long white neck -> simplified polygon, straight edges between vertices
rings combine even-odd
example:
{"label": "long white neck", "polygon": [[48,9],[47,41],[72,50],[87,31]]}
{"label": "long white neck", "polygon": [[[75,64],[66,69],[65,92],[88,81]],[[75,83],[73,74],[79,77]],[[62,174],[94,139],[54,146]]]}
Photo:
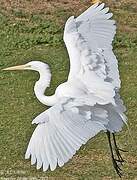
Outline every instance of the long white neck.
{"label": "long white neck", "polygon": [[40,69],[38,72],[39,72],[40,76],[39,80],[35,83],[34,90],[36,96],[40,102],[48,106],[52,106],[56,103],[57,99],[55,95],[49,96],[45,96],[45,93],[44,95],[46,88],[50,86],[51,77],[51,73],[47,64],[47,68]]}

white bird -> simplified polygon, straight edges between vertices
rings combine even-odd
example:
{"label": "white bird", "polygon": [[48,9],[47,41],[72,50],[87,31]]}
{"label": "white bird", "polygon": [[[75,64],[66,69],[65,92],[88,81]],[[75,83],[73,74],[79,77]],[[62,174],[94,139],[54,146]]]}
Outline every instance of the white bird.
{"label": "white bird", "polygon": [[[24,65],[16,66],[4,69],[5,70],[31,70],[38,71],[40,75],[39,79],[35,84],[34,88],[35,94],[39,101],[45,105],[50,106],[50,108],[39,115],[32,121],[32,124],[38,124],[30,140],[25,156],[26,160],[31,157],[31,164],[36,164],[37,169],[43,167],[43,171],[47,171],[50,167],[51,171],[55,170],[57,166],[61,167],[65,163],[69,161],[79,148],[98,133],[103,130],[107,134],[111,151],[112,159],[114,167],[120,177],[122,174],[119,165],[123,163],[124,161],[120,154],[120,150],[117,146],[115,137],[115,133],[120,131],[124,123],[126,123],[125,108],[119,94],[120,84],[120,80],[117,60],[112,50],[112,43],[116,30],[115,21],[110,19],[113,13],[109,13],[109,7],[104,8],[104,3],[100,4],[96,3],[75,19],[72,15],[66,22],[64,33],[64,39],[68,52],[70,60],[70,72],[67,81],[56,88],[54,95],[50,96],[45,96],[44,91],[45,93],[46,88],[50,86],[51,76],[49,65],[39,61],[32,61]],[[111,133],[113,138],[114,150],[110,137]]]}

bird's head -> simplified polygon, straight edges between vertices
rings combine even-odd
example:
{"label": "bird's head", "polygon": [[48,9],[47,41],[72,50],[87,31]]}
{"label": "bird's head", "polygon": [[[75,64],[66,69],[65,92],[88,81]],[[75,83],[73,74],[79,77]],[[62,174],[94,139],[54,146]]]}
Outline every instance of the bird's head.
{"label": "bird's head", "polygon": [[40,61],[31,61],[23,65],[14,66],[3,69],[4,70],[11,70],[9,71],[14,70],[31,70],[38,71],[38,72],[44,69],[44,70],[49,69],[49,66],[47,64]]}

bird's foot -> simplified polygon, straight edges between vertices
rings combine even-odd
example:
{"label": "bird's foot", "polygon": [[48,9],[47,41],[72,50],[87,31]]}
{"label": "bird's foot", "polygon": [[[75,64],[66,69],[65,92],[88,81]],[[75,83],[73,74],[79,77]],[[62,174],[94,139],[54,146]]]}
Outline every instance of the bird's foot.
{"label": "bird's foot", "polygon": [[121,164],[122,166],[125,161],[121,155],[120,153],[120,149],[116,147],[115,150],[118,160]]}
{"label": "bird's foot", "polygon": [[[122,156],[121,157],[120,151],[125,152],[126,152],[126,151],[119,148],[118,147],[116,141],[115,135],[116,134],[112,133],[114,146],[114,150],[113,148],[110,135],[111,135],[109,131],[107,131],[107,135],[110,148],[112,160],[113,166],[116,172],[120,178],[121,178],[123,174],[122,171],[121,167],[119,166],[123,165],[124,161],[125,162]],[[115,157],[116,155],[116,159]]]}
{"label": "bird's foot", "polygon": [[112,157],[113,166],[120,178],[121,178],[123,174],[122,173],[122,168],[121,170],[119,163],[118,165],[119,161],[121,164],[121,161],[116,159]]}
{"label": "bird's foot", "polygon": [[123,152],[128,152],[122,149],[118,148],[115,137],[114,133],[113,135],[114,147],[117,158],[117,161],[120,162],[120,163],[122,166],[125,161],[121,155],[120,151]]}
{"label": "bird's foot", "polygon": [[123,152],[128,152],[125,150],[121,149],[116,146],[115,149],[116,154],[118,159],[117,158],[117,162],[118,162],[122,165],[124,165],[122,164],[126,162],[121,155],[120,151]]}
{"label": "bird's foot", "polygon": [[124,152],[128,152],[128,151],[118,148],[118,150]]}

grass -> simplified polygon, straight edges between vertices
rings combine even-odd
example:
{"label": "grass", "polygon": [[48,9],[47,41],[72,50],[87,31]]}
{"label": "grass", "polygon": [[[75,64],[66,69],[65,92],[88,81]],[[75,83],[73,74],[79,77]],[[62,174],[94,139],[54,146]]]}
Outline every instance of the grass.
{"label": "grass", "polygon": [[[64,167],[60,168],[53,172],[48,171],[44,174],[41,170],[37,171],[34,166],[31,166],[29,161],[24,160],[24,155],[28,143],[35,126],[30,125],[33,118],[46,109],[46,107],[40,104],[34,96],[33,87],[35,82],[38,77],[38,74],[33,72],[4,72],[0,71],[0,100],[1,104],[0,109],[0,166],[0,179],[8,178],[6,179],[19,178],[36,179],[40,178],[47,179],[77,179],[81,180],[104,179],[119,179],[113,170],[108,151],[109,151],[106,139],[105,134],[101,133],[91,140],[84,146],[77,153]],[[34,11],[26,11],[23,8],[11,6],[9,9],[8,6],[1,5],[0,12],[0,68],[2,68],[18,64],[22,64],[31,60],[41,60],[48,63],[52,70],[52,80],[51,87],[48,89],[47,94],[52,94],[58,85],[66,80],[69,69],[69,65],[68,56],[62,40],[63,32],[63,28],[65,21],[70,14],[77,14],[90,3],[88,2],[83,5],[83,1],[79,1],[79,7],[81,7],[78,12],[73,12],[74,3],[70,6],[63,5],[60,8],[54,7],[54,14],[49,7],[45,13],[42,9]],[[114,43],[114,49],[118,59],[122,83],[121,94],[127,107],[127,114],[129,121],[129,126],[133,139],[132,141],[126,126],[123,131],[117,135],[118,142],[120,146],[129,151],[123,155],[127,162],[125,164],[123,168],[125,173],[123,179],[136,179],[137,175],[137,154],[136,150],[137,140],[137,125],[136,121],[137,117],[137,83],[136,79],[137,71],[137,26],[136,22],[137,16],[136,12],[137,8],[136,2],[123,0],[118,3],[108,3],[114,13],[114,17],[117,21],[118,27],[118,31]],[[24,1],[28,3],[30,1]]]}

